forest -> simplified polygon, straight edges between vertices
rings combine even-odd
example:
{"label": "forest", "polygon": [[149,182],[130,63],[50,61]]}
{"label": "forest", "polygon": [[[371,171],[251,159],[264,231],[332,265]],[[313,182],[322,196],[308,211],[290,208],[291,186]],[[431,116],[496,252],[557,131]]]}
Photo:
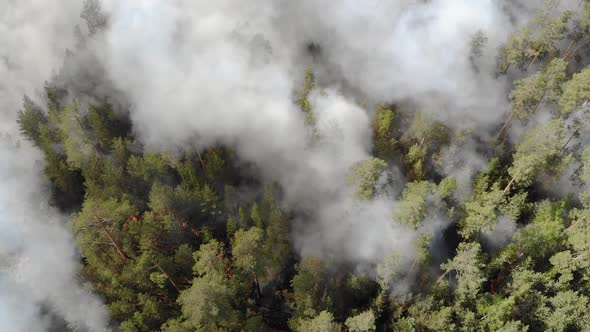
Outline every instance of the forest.
{"label": "forest", "polygon": [[[126,91],[108,83],[103,72],[83,61],[98,62],[89,51],[92,38],[112,24],[96,1],[86,1],[82,17],[87,25],[75,48],[68,50],[58,75],[44,84],[42,101],[25,96],[17,117],[21,135],[43,155],[43,174],[50,189],[50,204],[68,217],[66,226],[78,249],[81,284],[103,301],[109,318],[108,331],[308,331],[590,331],[590,62],[590,3],[583,1],[567,11],[548,2],[489,54],[489,38],[485,31],[472,31],[465,60],[471,72],[485,72],[486,59],[493,59],[491,78],[510,82],[501,93],[508,106],[487,129],[458,125],[409,97],[377,100],[350,87],[343,88],[368,120],[351,116],[326,87],[326,71],[317,59],[328,54],[321,43],[308,43],[302,52],[310,61],[295,74],[293,89],[278,84],[273,88],[289,90],[294,113],[284,120],[305,134],[285,133],[283,137],[249,136],[232,123],[212,128],[211,121],[229,121],[236,107],[266,107],[257,100],[249,102],[250,90],[237,88],[214,104],[204,97],[202,107],[225,107],[233,109],[209,119],[198,110],[181,115],[179,121],[149,116],[136,109],[154,104],[162,111],[186,105],[181,94],[170,104],[144,93],[144,105],[129,97],[141,83],[158,89],[170,83],[165,75],[145,84],[132,72],[120,74],[136,84]],[[353,123],[366,126],[369,138],[349,143],[356,132],[345,127],[337,138],[328,137],[325,107]],[[202,129],[180,137],[181,145],[158,145],[161,137],[172,136],[191,115]],[[250,111],[244,127],[276,120]],[[205,84],[190,94],[217,93]],[[351,154],[358,146],[368,146],[368,154]],[[177,84],[179,90],[190,89],[191,79]],[[216,134],[235,130],[235,140]],[[64,321],[60,328],[78,330]],[[150,127],[162,136],[145,134]],[[294,144],[277,142],[293,138]]]}

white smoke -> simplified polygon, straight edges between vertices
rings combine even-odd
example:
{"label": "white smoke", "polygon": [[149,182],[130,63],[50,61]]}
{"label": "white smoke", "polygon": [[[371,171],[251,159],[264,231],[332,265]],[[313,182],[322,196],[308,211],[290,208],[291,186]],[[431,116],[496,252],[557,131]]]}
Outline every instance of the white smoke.
{"label": "white smoke", "polygon": [[[311,218],[296,229],[296,244],[303,254],[320,254],[358,261],[377,261],[394,248],[411,252],[411,234],[391,220],[395,200],[380,198],[373,202],[352,204],[345,179],[352,165],[368,157],[371,147],[370,112],[357,102],[358,97],[368,98],[369,103],[410,99],[453,126],[463,127],[495,124],[507,108],[504,96],[505,83],[493,77],[495,48],[510,30],[505,15],[494,1],[371,1],[249,1],[177,1],[148,0],[140,2],[123,1],[105,4],[110,17],[110,29],[95,41],[95,51],[99,52],[114,84],[129,98],[133,106],[131,116],[136,133],[150,148],[161,149],[181,146],[221,143],[236,147],[241,157],[258,165],[265,176],[280,183],[286,192],[286,202],[308,211]],[[310,147],[310,129],[305,127],[302,113],[293,102],[305,65],[313,64],[320,84],[311,98],[321,141]],[[475,70],[469,56],[471,36],[482,30],[488,38],[487,50]],[[302,51],[307,43],[316,43],[320,49],[320,60],[310,61]],[[347,96],[342,91],[347,87],[360,93]]]}
{"label": "white smoke", "polygon": [[0,331],[30,332],[45,331],[51,327],[52,321],[45,311],[66,321],[70,326],[92,331],[102,331],[106,325],[106,314],[99,300],[81,287],[77,279],[78,269],[78,258],[69,233],[64,226],[66,219],[47,205],[48,195],[44,190],[47,186],[42,177],[42,155],[27,144],[17,143],[18,132],[15,113],[21,108],[24,93],[37,98],[39,89],[61,62],[66,48],[74,44],[73,27],[80,14],[81,4],[76,1],[64,1],[59,5],[37,0],[29,1],[0,1],[0,160],[0,264]]}

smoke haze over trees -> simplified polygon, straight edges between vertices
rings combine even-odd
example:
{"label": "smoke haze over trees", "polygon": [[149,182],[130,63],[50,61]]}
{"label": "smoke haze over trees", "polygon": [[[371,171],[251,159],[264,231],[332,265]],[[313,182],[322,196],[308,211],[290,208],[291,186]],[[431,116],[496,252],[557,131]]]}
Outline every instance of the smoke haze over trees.
{"label": "smoke haze over trees", "polygon": [[590,3],[585,1],[424,0],[316,1],[65,0],[58,3],[6,0],[0,8],[0,331],[586,331],[590,329],[590,105]]}

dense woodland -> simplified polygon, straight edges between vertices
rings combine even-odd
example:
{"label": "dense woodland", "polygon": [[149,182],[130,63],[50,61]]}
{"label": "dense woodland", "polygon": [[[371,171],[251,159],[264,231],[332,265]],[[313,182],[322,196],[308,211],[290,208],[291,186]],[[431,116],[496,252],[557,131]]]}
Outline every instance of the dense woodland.
{"label": "dense woodland", "polygon": [[[399,105],[380,104],[373,112],[373,156],[350,170],[349,184],[355,187],[355,200],[369,200],[375,195],[377,178],[391,165],[398,165],[407,181],[397,200],[401,206],[391,219],[412,229],[423,229],[433,214],[444,215],[452,220],[442,234],[451,255],[440,260],[431,233],[423,232],[415,242],[417,257],[410,271],[414,277],[408,291],[396,292],[396,282],[409,272],[402,269],[394,252],[375,267],[376,274],[355,272],[355,268],[316,257],[300,257],[291,244],[291,222],[297,213],[281,204],[281,187],[265,181],[228,146],[213,146],[171,153],[148,152],[134,135],[128,112],[106,98],[80,99],[62,81],[45,84],[46,105],[38,105],[26,97],[18,121],[23,135],[45,155],[45,174],[51,183],[53,205],[72,216],[68,225],[80,250],[81,279],[105,301],[114,328],[129,331],[525,331],[590,331],[590,192],[585,184],[590,180],[590,145],[586,146],[590,117],[586,104],[590,96],[590,4],[583,3],[578,12],[540,12],[537,19],[509,38],[498,54],[497,74],[517,77],[509,96],[513,108],[487,137],[465,130],[453,129],[428,114]],[[487,167],[472,179],[471,189],[465,196],[457,193],[457,180],[440,172],[440,153],[451,146],[460,149],[475,137],[479,140],[479,149],[488,161]],[[314,126],[314,110],[308,98],[315,86],[313,67],[302,73],[303,81],[295,101],[306,115],[306,126]],[[515,224],[516,230],[507,243],[492,245],[486,237],[501,221]],[[507,135],[514,123],[527,124],[525,133],[514,143]],[[564,178],[573,185],[568,196],[552,190]],[[477,33],[472,41],[474,62],[486,37]],[[551,116],[545,121],[532,121],[541,110]],[[105,21],[89,19],[90,26],[97,30]]]}

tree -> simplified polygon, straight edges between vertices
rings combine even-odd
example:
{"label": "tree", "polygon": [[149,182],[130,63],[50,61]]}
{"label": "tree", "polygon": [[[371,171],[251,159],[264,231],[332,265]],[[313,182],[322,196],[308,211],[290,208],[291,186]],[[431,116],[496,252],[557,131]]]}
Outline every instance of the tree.
{"label": "tree", "polygon": [[341,327],[339,323],[334,322],[334,318],[332,314],[326,311],[321,311],[316,317],[312,318],[302,319],[298,319],[294,324],[294,330],[298,332],[341,332]]}
{"label": "tree", "polygon": [[19,111],[17,121],[22,135],[36,146],[38,147],[42,147],[41,138],[42,140],[41,126],[46,126],[48,121],[42,109],[38,106],[28,97],[24,95],[23,102],[23,109]]}
{"label": "tree", "polygon": [[537,110],[544,100],[548,101],[552,103],[556,103],[562,91],[561,86],[566,79],[567,62],[560,58],[554,59],[540,71],[526,78],[516,81],[514,89],[510,92],[510,97],[513,109],[508,118],[502,127],[497,137],[501,137],[511,120],[515,117],[521,120],[528,120]]}
{"label": "tree", "polygon": [[542,124],[530,130],[526,133],[523,141],[517,146],[517,150],[513,157],[513,165],[507,170],[512,178],[509,184],[504,191],[506,192],[513,182],[522,186],[527,186],[531,184],[540,173],[551,175],[559,176],[571,160],[572,155],[562,155],[562,148],[565,142],[564,135],[563,122],[557,119],[551,121],[547,124]]}
{"label": "tree", "polygon": [[111,145],[114,139],[126,137],[129,134],[131,127],[130,123],[121,115],[116,113],[110,104],[106,103],[103,103],[99,105],[90,104],[88,107],[86,119],[88,128],[97,144],[101,150],[107,150],[111,148]]}
{"label": "tree", "polygon": [[540,59],[547,54],[556,50],[555,43],[564,38],[568,30],[568,23],[573,14],[571,11],[565,11],[559,14],[557,17],[551,18],[550,14],[554,6],[554,1],[547,1],[544,7],[538,14],[535,20],[533,27],[527,26],[523,27],[519,32],[509,38],[508,42],[501,48],[499,58],[499,68],[501,72],[506,72],[512,66],[517,65],[521,70],[525,70],[538,59]]}
{"label": "tree", "polygon": [[531,224],[515,233],[512,245],[521,253],[525,254],[530,257],[539,264],[547,265],[549,258],[563,248],[564,234],[564,219],[567,209],[567,201],[562,201],[552,205],[549,201],[544,201],[537,204],[535,216]]}
{"label": "tree", "polygon": [[510,95],[512,100],[512,104],[516,117],[520,119],[526,119],[535,113],[544,98],[553,101],[557,100],[561,93],[561,84],[566,80],[566,72],[567,62],[560,58],[553,60],[541,71],[529,77],[515,82],[515,86]]}
{"label": "tree", "polygon": [[372,157],[360,162],[353,166],[351,170],[351,174],[347,177],[347,182],[355,187],[354,197],[359,200],[371,200],[375,195],[377,182],[387,168],[388,166],[386,162],[377,158]]}
{"label": "tree", "polygon": [[96,149],[94,145],[96,144],[85,129],[84,119],[80,111],[80,106],[77,102],[64,108],[60,115],[60,130],[63,137],[64,147],[66,152],[68,164],[74,168],[83,168],[91,157],[95,155],[102,157],[102,155]]}
{"label": "tree", "polygon": [[484,281],[486,280],[484,272],[482,268],[485,266],[480,244],[471,242],[461,242],[458,247],[456,256],[451,260],[441,265],[441,266],[447,273],[451,271],[456,271],[457,273],[458,284],[456,292],[460,302],[461,301],[475,300],[481,288]]}
{"label": "tree", "polygon": [[588,241],[590,238],[590,210],[587,205],[585,209],[573,209],[570,214],[571,225],[565,230],[567,237],[567,242],[572,250],[572,254],[568,254],[569,261],[567,265],[569,268],[582,269],[586,278],[590,277],[590,241]]}
{"label": "tree", "polygon": [[435,331],[455,331],[459,330],[454,321],[453,317],[454,313],[453,308],[447,306],[444,300],[435,293],[429,295],[424,298],[420,298],[416,300],[408,307],[405,319],[398,319],[394,326],[395,330],[408,331],[422,330]]}
{"label": "tree", "polygon": [[405,159],[405,163],[409,173],[409,177],[418,180],[422,179],[424,176],[424,165],[426,154],[425,149],[418,144],[413,144],[409,149],[406,155]]}
{"label": "tree", "polygon": [[315,124],[315,118],[312,110],[311,103],[309,97],[315,85],[315,79],[313,71],[311,68],[306,69],[304,77],[303,88],[298,99],[297,98],[297,103],[302,111],[306,114],[305,123],[311,126]]}
{"label": "tree", "polygon": [[470,43],[470,60],[473,61],[477,58],[481,56],[483,53],[483,49],[487,43],[488,39],[484,32],[482,30],[478,30],[472,37]]}
{"label": "tree", "polygon": [[267,271],[265,261],[261,258],[265,257],[264,253],[263,240],[264,233],[263,230],[257,227],[251,227],[248,231],[240,230],[237,231],[234,236],[232,248],[232,255],[234,259],[234,266],[242,270],[244,274],[252,276],[259,297],[262,297],[261,289],[260,283],[264,281],[266,277]]}
{"label": "tree", "polygon": [[432,156],[432,159],[436,159],[437,155],[441,152],[442,148],[450,144],[451,138],[451,130],[444,123],[432,119],[432,117],[420,112],[416,112],[413,118],[410,126],[400,139],[400,144],[407,147],[407,151],[404,162],[408,173],[408,177],[414,180],[420,180],[424,178],[427,166],[426,162],[428,157]]}
{"label": "tree", "polygon": [[120,201],[113,199],[102,201],[94,199],[87,199],[84,204],[81,212],[77,214],[71,223],[72,230],[76,236],[76,241],[80,247],[83,255],[90,260],[99,259],[101,265],[119,261],[126,262],[130,257],[130,255],[124,246],[123,232],[122,231],[125,220],[131,216],[137,214],[135,208],[126,201]]}
{"label": "tree", "polygon": [[214,240],[202,245],[194,255],[195,264],[193,268],[195,275],[191,287],[182,292],[178,300],[182,307],[182,321],[181,325],[194,331],[226,331],[239,329],[243,318],[242,313],[236,309],[238,291],[227,276],[226,269],[230,264],[229,260],[224,257],[224,247],[222,243]]}
{"label": "tree", "polygon": [[385,160],[390,160],[392,159],[397,148],[397,142],[394,136],[394,128],[393,124],[394,114],[392,110],[385,105],[379,105],[377,109],[373,115],[372,124],[374,144],[373,150],[376,157]]}
{"label": "tree", "polygon": [[588,312],[588,307],[589,301],[588,297],[581,295],[574,291],[570,290],[558,292],[556,295],[549,299],[551,306],[550,314],[544,318],[548,331],[584,330],[590,328],[590,315]]}
{"label": "tree", "polygon": [[375,321],[375,316],[372,310],[368,310],[346,319],[345,324],[350,332],[371,332],[376,330]]}
{"label": "tree", "polygon": [[394,219],[406,225],[416,228],[424,221],[428,212],[428,200],[433,201],[436,187],[433,183],[426,181],[419,181],[415,182],[411,182],[407,183],[402,194],[399,210],[394,214]]}
{"label": "tree", "polygon": [[498,184],[496,183],[488,190],[482,190],[478,188],[472,198],[469,199],[465,204],[465,209],[466,215],[460,222],[461,229],[460,232],[465,238],[469,239],[474,235],[481,231],[490,231],[494,229],[500,215],[500,205],[505,202],[504,192],[500,189]]}
{"label": "tree", "polygon": [[450,177],[442,180],[438,186],[433,183],[426,181],[422,181],[408,182],[402,193],[401,199],[398,210],[394,215],[395,220],[414,228],[418,229],[427,218],[433,214],[440,211],[448,215],[450,213],[447,209],[444,199],[450,197],[454,192],[456,188],[456,183],[454,179]]}
{"label": "tree", "polygon": [[291,281],[291,285],[293,290],[292,297],[290,304],[294,311],[292,321],[296,323],[299,318],[310,318],[314,317],[324,310],[330,311],[333,305],[332,299],[334,287],[326,266],[319,258],[311,257],[305,257],[300,263],[296,264],[295,268],[297,272]]}
{"label": "tree", "polygon": [[559,101],[560,110],[563,115],[567,115],[570,114],[583,103],[590,99],[590,67],[587,67],[578,73],[574,74],[572,78],[564,84],[563,93]]}
{"label": "tree", "polygon": [[388,290],[393,285],[395,281],[400,279],[403,275],[405,269],[403,268],[401,257],[395,251],[391,251],[388,255],[385,256],[381,263],[377,266],[376,271],[378,279],[382,289]]}
{"label": "tree", "polygon": [[270,211],[268,215],[267,226],[265,230],[264,255],[266,262],[267,272],[270,277],[278,275],[281,272],[288,266],[288,262],[291,257],[290,236],[289,221],[277,202],[273,200],[273,201],[267,205]]}

